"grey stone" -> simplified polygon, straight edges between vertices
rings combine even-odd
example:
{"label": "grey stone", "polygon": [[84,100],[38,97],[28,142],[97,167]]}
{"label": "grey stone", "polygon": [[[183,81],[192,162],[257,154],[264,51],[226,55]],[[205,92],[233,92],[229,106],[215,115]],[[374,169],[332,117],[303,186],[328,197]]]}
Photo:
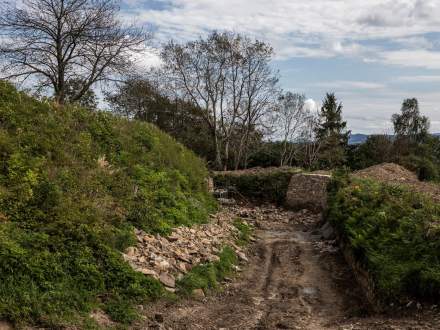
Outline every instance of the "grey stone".
{"label": "grey stone", "polygon": [[335,238],[336,236],[334,229],[331,224],[328,221],[320,228],[322,237],[326,240],[330,240]]}
{"label": "grey stone", "polygon": [[159,277],[160,282],[166,286],[166,287],[173,288],[175,287],[175,279],[173,276],[166,273],[161,273]]}

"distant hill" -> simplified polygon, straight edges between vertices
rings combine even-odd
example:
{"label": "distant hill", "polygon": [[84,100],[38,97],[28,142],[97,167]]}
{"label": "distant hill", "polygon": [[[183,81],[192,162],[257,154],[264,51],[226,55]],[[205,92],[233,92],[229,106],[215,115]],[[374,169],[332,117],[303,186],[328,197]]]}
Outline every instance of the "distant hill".
{"label": "distant hill", "polygon": [[363,134],[352,134],[350,137],[349,141],[349,145],[352,145],[364,143],[367,139],[369,135]]}

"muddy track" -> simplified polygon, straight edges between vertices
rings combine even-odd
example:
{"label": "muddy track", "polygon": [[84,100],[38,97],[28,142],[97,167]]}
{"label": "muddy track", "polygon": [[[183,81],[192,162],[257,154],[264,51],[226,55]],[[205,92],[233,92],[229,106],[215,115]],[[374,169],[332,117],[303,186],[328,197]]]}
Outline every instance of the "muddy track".
{"label": "muddy track", "polygon": [[[144,310],[148,322],[134,328],[143,329],[241,329],[360,329],[440,329],[430,325],[433,321],[421,322],[416,318],[408,319],[395,319],[388,317],[357,317],[365,316],[366,308],[363,297],[352,276],[350,270],[339,253],[320,253],[315,246],[320,239],[319,235],[312,235],[315,226],[305,226],[300,219],[305,213],[300,213],[293,219],[288,219],[281,223],[268,220],[260,224],[256,234],[258,241],[251,247],[249,263],[242,274],[227,285],[224,291],[201,301],[190,300],[177,303],[162,302]],[[156,314],[160,315],[160,323],[153,321]],[[313,216],[314,221],[319,222],[319,216]]]}

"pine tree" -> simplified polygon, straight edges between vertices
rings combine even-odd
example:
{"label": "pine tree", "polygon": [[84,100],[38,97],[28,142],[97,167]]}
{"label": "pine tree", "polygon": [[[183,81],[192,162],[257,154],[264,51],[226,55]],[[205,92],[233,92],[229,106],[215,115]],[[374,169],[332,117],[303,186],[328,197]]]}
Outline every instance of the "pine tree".
{"label": "pine tree", "polygon": [[346,122],[342,120],[342,103],[338,103],[334,93],[327,93],[325,100],[319,114],[319,124],[316,130],[316,136],[321,145],[320,160],[320,165],[324,168],[334,168],[343,165],[345,161],[345,153],[350,133],[346,128]]}

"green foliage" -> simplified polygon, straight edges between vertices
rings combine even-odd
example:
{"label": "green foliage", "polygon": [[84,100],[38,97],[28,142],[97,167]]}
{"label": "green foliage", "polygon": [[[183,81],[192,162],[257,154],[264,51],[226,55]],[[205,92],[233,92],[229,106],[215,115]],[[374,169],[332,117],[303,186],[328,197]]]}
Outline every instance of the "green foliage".
{"label": "green foliage", "polygon": [[402,106],[400,114],[393,114],[392,119],[395,134],[397,139],[407,139],[411,142],[416,143],[425,140],[428,135],[430,124],[429,119],[425,116],[421,116],[419,109],[418,100],[415,98],[404,100]]}
{"label": "green foliage", "polygon": [[238,193],[248,198],[283,204],[292,175],[299,172],[300,170],[296,168],[280,168],[282,169],[277,169],[239,174],[233,174],[226,172],[218,172],[214,177],[215,186],[226,188],[233,187],[238,191]]}
{"label": "green foliage", "polygon": [[372,275],[377,293],[382,302],[403,301],[409,298],[424,299],[438,299],[440,290],[440,205],[434,203],[426,197],[402,187],[391,186],[372,181],[354,179],[350,180],[346,177],[338,176],[330,188],[328,218],[352,250],[354,255]]}
{"label": "green foliage", "polygon": [[250,226],[240,218],[238,218],[233,222],[233,226],[237,228],[239,232],[237,240],[237,244],[240,246],[244,246],[248,244],[250,242],[250,238],[252,233],[252,227]]}
{"label": "green foliage", "polygon": [[138,314],[133,305],[132,302],[127,300],[123,298],[117,297],[109,302],[105,307],[105,311],[114,321],[119,322],[125,324],[129,324],[138,319]]}
{"label": "green foliage", "polygon": [[321,109],[319,115],[319,124],[316,130],[316,137],[321,145],[321,149],[319,158],[321,167],[331,169],[343,165],[345,162],[345,150],[347,146],[350,133],[346,128],[346,122],[342,120],[342,103],[338,103],[335,94],[331,93],[326,95]]}
{"label": "green foliage", "polygon": [[215,209],[215,203],[206,191],[205,180],[208,174],[203,162],[172,138],[149,124],[126,120],[101,112],[93,112],[74,106],[56,110],[48,103],[38,101],[18,92],[9,84],[0,82],[0,319],[6,319],[16,323],[31,323],[51,327],[80,323],[94,307],[102,307],[117,321],[130,322],[135,316],[132,305],[161,297],[163,290],[159,282],[134,271],[123,259],[120,252],[135,242],[133,225],[150,232],[166,232],[174,226],[204,222],[211,211]]}
{"label": "green foliage", "polygon": [[402,158],[398,161],[401,165],[414,172],[417,173],[419,180],[424,181],[434,181],[439,179],[439,168],[438,164],[435,164],[430,158],[432,157],[423,157],[412,154]]}
{"label": "green foliage", "polygon": [[210,161],[214,161],[214,142],[209,127],[204,119],[202,110],[191,103],[178,99],[171,99],[163,93],[148,80],[137,78],[133,78],[120,85],[113,93],[106,93],[106,99],[115,113],[142,121],[152,123],[175,138],[181,143],[205,159]]}
{"label": "green foliage", "polygon": [[259,148],[255,152],[251,154],[248,160],[248,168],[261,167],[275,167],[280,165],[280,154],[282,153],[283,143],[275,141],[265,141],[261,142]]}
{"label": "green foliage", "polygon": [[198,289],[203,289],[205,292],[209,290],[214,290],[218,288],[218,283],[222,281],[227,276],[231,274],[233,270],[233,266],[237,264],[237,257],[233,249],[229,247],[225,247],[220,254],[218,261],[199,265],[196,266],[180,280],[177,282],[177,286],[180,293],[187,296],[192,294],[193,290]]}
{"label": "green foliage", "polygon": [[393,142],[391,137],[386,135],[370,135],[364,143],[354,146],[349,146],[351,147],[348,153],[348,163],[351,168],[357,170],[369,167],[377,164],[386,163],[392,161],[394,157]]}
{"label": "green foliage", "polygon": [[79,100],[74,100],[76,93],[82,89],[86,82],[79,79],[69,79],[66,83],[65,96],[66,100],[64,101],[67,103],[74,104],[90,110],[96,110],[98,105],[98,101],[95,92],[90,87]]}

